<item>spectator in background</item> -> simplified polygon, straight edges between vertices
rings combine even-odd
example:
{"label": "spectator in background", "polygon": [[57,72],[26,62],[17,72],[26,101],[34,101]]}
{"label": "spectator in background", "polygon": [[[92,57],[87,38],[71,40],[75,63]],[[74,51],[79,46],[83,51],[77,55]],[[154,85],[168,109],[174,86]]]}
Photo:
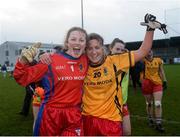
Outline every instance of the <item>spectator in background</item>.
{"label": "spectator in background", "polygon": [[7,67],[5,63],[1,68],[1,72],[2,72],[4,79],[6,77],[7,71]]}
{"label": "spectator in background", "polygon": [[145,67],[144,74],[144,78],[142,84],[142,92],[145,98],[146,102],[146,109],[148,117],[149,126],[155,126],[156,130],[160,132],[164,132],[164,129],[162,125],[162,103],[163,89],[165,90],[167,87],[166,82],[167,84],[167,82],[163,67],[163,63],[162,59],[153,57],[153,51],[151,50],[148,55],[147,55],[143,61],[144,61]]}
{"label": "spectator in background", "polygon": [[12,79],[13,77],[13,75],[14,67],[12,63],[11,66],[9,68],[9,75]]}
{"label": "spectator in background", "polygon": [[140,88],[141,86],[141,81],[140,76],[141,78],[141,73],[143,73],[144,69],[144,65],[142,61],[138,61],[135,65],[135,66],[130,68],[130,75],[132,82],[132,84],[134,92],[136,92],[137,88],[137,83]]}
{"label": "spectator in background", "polygon": [[63,50],[63,47],[61,46],[58,46],[54,47],[54,52],[58,53],[59,52]]}
{"label": "spectator in background", "polygon": [[[32,100],[33,95],[33,91],[35,88],[35,83],[31,83],[25,87],[25,93],[26,91],[25,95],[22,108],[20,112],[19,113],[19,114],[24,116],[28,116]],[[36,64],[38,62],[34,60],[30,65],[32,66]]]}

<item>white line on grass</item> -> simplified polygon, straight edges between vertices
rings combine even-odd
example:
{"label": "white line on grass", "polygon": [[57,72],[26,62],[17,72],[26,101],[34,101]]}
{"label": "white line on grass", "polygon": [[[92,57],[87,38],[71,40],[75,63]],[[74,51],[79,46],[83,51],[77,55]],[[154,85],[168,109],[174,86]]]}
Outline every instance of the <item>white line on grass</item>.
{"label": "white line on grass", "polygon": [[[163,122],[174,124],[180,124],[180,122],[179,121],[175,121],[162,119]],[[147,117],[145,117],[138,115],[130,115],[131,117],[140,119],[147,120]]]}

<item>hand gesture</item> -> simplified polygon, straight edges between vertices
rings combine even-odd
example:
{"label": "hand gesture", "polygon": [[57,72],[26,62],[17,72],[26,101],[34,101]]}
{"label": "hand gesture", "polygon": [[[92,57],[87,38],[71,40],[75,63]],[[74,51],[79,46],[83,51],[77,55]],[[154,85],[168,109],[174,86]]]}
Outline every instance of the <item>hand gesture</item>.
{"label": "hand gesture", "polygon": [[155,16],[147,13],[144,18],[144,22],[139,23],[143,26],[147,26],[147,31],[153,31],[157,28],[162,31],[163,31],[164,34],[168,33],[167,28],[166,30],[166,25],[165,24],[161,24],[161,23],[157,21]]}
{"label": "hand gesture", "polygon": [[39,42],[34,44],[28,48],[24,48],[21,53],[20,58],[23,62],[28,62],[29,63],[33,62],[34,58],[37,54],[38,52],[38,48],[42,47],[41,46],[41,43]]}

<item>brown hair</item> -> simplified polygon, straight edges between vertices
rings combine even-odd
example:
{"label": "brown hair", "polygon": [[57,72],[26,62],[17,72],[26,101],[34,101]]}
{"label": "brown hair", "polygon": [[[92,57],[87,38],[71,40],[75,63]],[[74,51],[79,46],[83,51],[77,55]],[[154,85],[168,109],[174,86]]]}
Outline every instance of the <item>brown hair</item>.
{"label": "brown hair", "polygon": [[64,51],[68,50],[67,43],[68,43],[68,39],[71,33],[71,32],[75,31],[79,31],[85,34],[86,40],[86,44],[87,46],[88,36],[86,30],[82,29],[84,28],[77,27],[73,27],[69,29],[67,33],[65,38],[63,51]]}
{"label": "brown hair", "polygon": [[[104,61],[107,55],[106,49],[105,51],[104,41],[103,37],[96,33],[90,33],[88,36],[88,41],[93,40],[97,40],[100,44],[102,46],[103,52],[103,59]],[[90,43],[86,44],[89,45],[89,44]]]}
{"label": "brown hair", "polygon": [[91,40],[95,39],[96,40],[103,46],[104,44],[104,40],[99,34],[95,33],[92,33],[88,35],[88,41]]}
{"label": "brown hair", "polygon": [[118,38],[115,38],[109,46],[110,50],[111,49],[115,46],[116,43],[123,43],[121,44],[126,45],[124,41]]}

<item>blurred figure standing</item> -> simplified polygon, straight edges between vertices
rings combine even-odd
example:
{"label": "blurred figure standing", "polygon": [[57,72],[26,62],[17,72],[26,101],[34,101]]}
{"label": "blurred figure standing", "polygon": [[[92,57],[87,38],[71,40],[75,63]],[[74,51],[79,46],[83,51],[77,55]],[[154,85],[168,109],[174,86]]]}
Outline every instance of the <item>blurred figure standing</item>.
{"label": "blurred figure standing", "polygon": [[142,84],[142,92],[145,98],[146,102],[146,109],[148,117],[149,125],[149,126],[153,126],[155,125],[156,130],[160,132],[164,132],[164,129],[162,125],[162,103],[163,89],[164,91],[167,87],[167,82],[163,67],[163,63],[162,59],[153,57],[153,51],[151,50],[144,60],[145,67],[144,78]]}
{"label": "blurred figure standing", "polygon": [[[33,95],[33,90],[35,90],[35,83],[31,83],[25,87],[25,89],[26,93],[24,98],[22,110],[19,112],[19,114],[24,116],[28,116],[31,104]],[[35,59],[30,65],[32,66],[36,64],[37,62]]]}
{"label": "blurred figure standing", "polygon": [[6,77],[7,71],[7,67],[5,63],[1,68],[2,73],[4,78]]}

